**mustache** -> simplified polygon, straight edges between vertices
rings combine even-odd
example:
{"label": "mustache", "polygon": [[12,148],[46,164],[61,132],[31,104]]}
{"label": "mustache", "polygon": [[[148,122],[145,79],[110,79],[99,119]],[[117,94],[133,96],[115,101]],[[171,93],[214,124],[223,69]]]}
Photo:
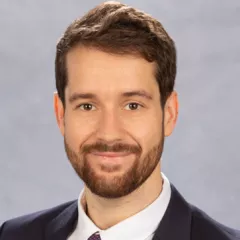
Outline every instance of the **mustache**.
{"label": "mustache", "polygon": [[109,145],[105,143],[99,142],[94,143],[96,144],[88,144],[83,146],[81,150],[81,152],[85,154],[93,152],[122,152],[131,153],[140,154],[142,150],[141,147],[136,146],[134,145],[130,145],[121,143],[117,143],[113,145]]}

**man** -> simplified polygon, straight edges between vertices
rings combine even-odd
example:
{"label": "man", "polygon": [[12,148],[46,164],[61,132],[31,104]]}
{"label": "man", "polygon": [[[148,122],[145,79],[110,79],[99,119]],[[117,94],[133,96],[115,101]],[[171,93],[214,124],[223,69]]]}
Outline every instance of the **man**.
{"label": "man", "polygon": [[159,22],[150,16],[138,10],[117,2],[106,2],[89,11],[86,15],[72,23],[67,29],[57,45],[56,62],[56,82],[57,92],[54,96],[54,105],[57,122],[64,139],[66,153],[75,171],[85,184],[78,199],[50,209],[7,221],[1,227],[0,240],[65,240],[97,240],[151,240],[213,240],[240,239],[239,231],[231,229],[213,220],[202,211],[186,202],[180,194],[161,171],[161,160],[164,144],[164,138],[172,134],[178,115],[178,97],[174,88],[176,72],[176,52],[174,43]]}

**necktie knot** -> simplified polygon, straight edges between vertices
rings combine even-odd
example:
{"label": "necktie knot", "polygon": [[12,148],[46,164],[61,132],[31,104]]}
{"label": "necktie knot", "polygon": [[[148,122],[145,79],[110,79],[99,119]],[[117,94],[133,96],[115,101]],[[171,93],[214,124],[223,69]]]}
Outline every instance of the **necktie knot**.
{"label": "necktie knot", "polygon": [[99,232],[97,232],[93,234],[87,239],[90,240],[101,240]]}

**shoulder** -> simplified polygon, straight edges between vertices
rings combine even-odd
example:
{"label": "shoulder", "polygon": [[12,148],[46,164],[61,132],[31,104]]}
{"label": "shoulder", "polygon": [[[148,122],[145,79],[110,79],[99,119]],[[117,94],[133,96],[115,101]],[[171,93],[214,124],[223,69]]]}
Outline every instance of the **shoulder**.
{"label": "shoulder", "polygon": [[196,240],[200,240],[204,239],[206,240],[211,239],[226,240],[240,240],[240,231],[226,226],[220,223],[213,219],[208,215],[204,212],[195,206],[191,205],[192,213],[192,230],[191,235],[192,235],[191,239]]}
{"label": "shoulder", "polygon": [[76,202],[76,200],[73,201],[70,201],[54,207],[22,216],[13,219],[7,220],[9,221],[4,222],[0,228],[0,240],[16,239],[16,236],[18,236],[17,240],[18,239],[24,239],[25,234],[26,232],[28,236],[33,236],[32,240],[33,239],[37,239],[37,237],[41,240],[41,236],[36,236],[37,235],[44,231],[42,229],[53,219],[57,216],[69,206]]}

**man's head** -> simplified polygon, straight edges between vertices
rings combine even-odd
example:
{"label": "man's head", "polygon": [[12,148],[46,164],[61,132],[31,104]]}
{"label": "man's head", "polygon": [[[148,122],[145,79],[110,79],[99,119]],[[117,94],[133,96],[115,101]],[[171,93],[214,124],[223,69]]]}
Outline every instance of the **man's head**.
{"label": "man's head", "polygon": [[[81,18],[74,21],[67,29],[57,45],[57,49],[55,65],[57,94],[55,96],[55,110],[58,123],[63,136],[67,155],[76,172],[92,192],[100,196],[108,198],[115,198],[124,196],[134,191],[149,178],[159,164],[163,149],[165,136],[169,136],[172,132],[177,118],[178,104],[177,95],[174,89],[176,70],[176,51],[173,42],[159,22],[150,16],[126,5],[115,2],[106,2],[96,7]],[[108,156],[99,156],[103,153]]]}

